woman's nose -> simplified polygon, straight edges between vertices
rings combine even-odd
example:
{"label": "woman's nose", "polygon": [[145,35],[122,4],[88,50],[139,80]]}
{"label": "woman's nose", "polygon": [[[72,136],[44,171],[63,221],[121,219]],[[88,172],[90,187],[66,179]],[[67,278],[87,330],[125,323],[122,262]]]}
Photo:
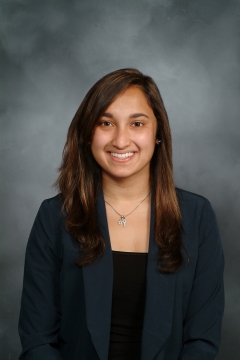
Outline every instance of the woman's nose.
{"label": "woman's nose", "polygon": [[122,148],[126,148],[130,143],[130,136],[129,132],[127,128],[119,128],[115,130],[114,137],[112,141],[113,146],[115,146],[120,149]]}

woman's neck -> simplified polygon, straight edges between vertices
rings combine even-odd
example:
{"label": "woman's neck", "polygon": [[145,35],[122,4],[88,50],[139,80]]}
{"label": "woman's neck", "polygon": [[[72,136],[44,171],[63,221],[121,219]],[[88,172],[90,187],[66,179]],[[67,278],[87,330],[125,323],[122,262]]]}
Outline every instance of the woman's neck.
{"label": "woman's neck", "polygon": [[103,176],[102,181],[102,185],[104,196],[107,199],[115,202],[131,202],[138,201],[145,197],[150,191],[150,182],[148,178],[142,176],[138,177],[123,179],[116,179],[108,177]]}

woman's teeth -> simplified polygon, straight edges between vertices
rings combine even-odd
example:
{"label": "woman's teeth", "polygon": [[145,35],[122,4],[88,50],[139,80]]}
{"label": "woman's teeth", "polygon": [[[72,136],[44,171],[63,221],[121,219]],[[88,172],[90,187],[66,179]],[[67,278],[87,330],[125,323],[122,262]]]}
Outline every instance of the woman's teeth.
{"label": "woman's teeth", "polygon": [[111,152],[111,155],[118,158],[126,158],[131,156],[135,153],[132,152],[129,152],[124,154],[120,154]]}

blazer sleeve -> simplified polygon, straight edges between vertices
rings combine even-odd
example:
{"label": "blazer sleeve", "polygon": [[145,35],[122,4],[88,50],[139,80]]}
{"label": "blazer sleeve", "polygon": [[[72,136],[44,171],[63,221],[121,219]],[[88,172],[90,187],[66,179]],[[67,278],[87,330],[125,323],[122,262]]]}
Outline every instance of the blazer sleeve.
{"label": "blazer sleeve", "polygon": [[22,345],[22,352],[19,359],[23,360],[40,360],[44,359],[51,360],[62,360],[58,346],[58,336],[60,325],[61,316],[60,301],[60,281],[61,259],[61,250],[60,227],[60,216],[56,216],[47,199],[42,204],[39,210],[32,228],[28,242],[26,252],[24,273],[23,288],[19,324],[19,333]]}
{"label": "blazer sleeve", "polygon": [[220,343],[221,331],[221,327],[224,305],[223,272],[224,265],[223,252],[218,226],[214,212],[208,200],[206,200],[203,207],[199,225],[199,233],[198,256],[195,271],[195,275],[189,303],[184,323],[183,344],[183,348],[179,360],[213,360],[217,355]]}

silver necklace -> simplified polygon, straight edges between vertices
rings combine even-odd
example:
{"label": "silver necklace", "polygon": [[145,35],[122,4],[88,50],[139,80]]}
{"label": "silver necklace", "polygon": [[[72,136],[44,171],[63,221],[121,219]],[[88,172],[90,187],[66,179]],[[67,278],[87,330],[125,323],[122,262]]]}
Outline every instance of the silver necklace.
{"label": "silver necklace", "polygon": [[152,192],[149,192],[147,196],[134,208],[131,212],[125,215],[122,215],[118,212],[117,211],[112,205],[105,200],[105,204],[106,203],[120,216],[120,218],[118,222],[119,225],[123,225],[123,227],[126,227],[127,224],[126,217],[133,213],[141,204],[149,195]]}

